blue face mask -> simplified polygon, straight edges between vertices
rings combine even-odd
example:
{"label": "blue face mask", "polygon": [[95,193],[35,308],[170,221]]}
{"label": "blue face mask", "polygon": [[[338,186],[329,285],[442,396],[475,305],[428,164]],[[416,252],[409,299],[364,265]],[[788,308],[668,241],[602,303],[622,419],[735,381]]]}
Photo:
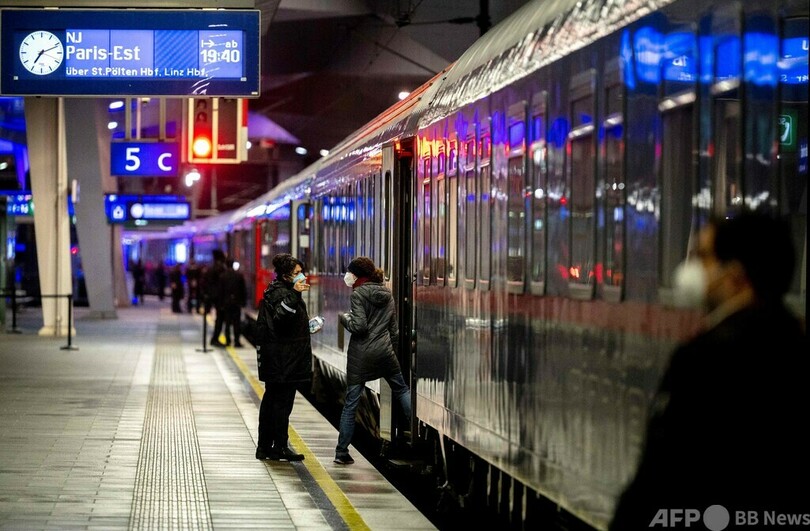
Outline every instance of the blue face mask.
{"label": "blue face mask", "polygon": [[306,280],[306,276],[301,272],[299,272],[292,280],[292,284],[296,284],[301,281],[305,281]]}

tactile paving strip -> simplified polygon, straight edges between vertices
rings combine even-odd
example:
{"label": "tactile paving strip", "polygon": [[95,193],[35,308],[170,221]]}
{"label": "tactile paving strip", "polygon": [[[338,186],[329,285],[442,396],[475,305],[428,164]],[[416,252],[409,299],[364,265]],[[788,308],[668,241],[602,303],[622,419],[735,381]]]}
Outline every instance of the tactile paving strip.
{"label": "tactile paving strip", "polygon": [[153,369],[148,396],[133,499],[129,524],[129,529],[162,529],[205,530],[213,528],[200,451],[194,421],[190,392],[184,364],[178,325],[170,321],[159,324]]}

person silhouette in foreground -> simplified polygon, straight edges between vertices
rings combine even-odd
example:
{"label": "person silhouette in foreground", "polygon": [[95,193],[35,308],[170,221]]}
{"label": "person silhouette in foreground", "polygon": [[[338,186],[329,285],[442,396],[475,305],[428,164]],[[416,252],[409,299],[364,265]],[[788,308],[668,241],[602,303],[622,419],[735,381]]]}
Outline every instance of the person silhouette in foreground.
{"label": "person silhouette in foreground", "polygon": [[804,322],[796,318],[782,301],[790,286],[795,263],[792,241],[787,225],[778,219],[749,211],[731,219],[713,219],[699,233],[696,259],[689,260],[676,275],[676,289],[707,309],[701,333],[676,348],[651,407],[646,440],[636,473],[618,501],[609,530],[632,531],[665,526],[668,509],[692,510],[720,530],[741,511],[754,511],[762,524],[766,514],[810,513],[810,436],[805,424],[810,406],[808,346]]}

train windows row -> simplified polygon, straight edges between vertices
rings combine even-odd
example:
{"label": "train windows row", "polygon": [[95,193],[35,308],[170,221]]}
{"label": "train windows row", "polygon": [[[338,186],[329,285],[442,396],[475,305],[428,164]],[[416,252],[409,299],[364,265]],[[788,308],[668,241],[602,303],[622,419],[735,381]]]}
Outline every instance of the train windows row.
{"label": "train windows row", "polygon": [[390,275],[393,216],[392,178],[390,173],[370,172],[354,180],[353,184],[340,187],[337,193],[326,196],[320,200],[316,217],[318,236],[321,247],[318,257],[317,269],[328,274],[343,274],[347,269],[349,263],[355,256],[369,256],[385,273]]}
{"label": "train windows row", "polygon": [[[627,68],[634,54],[643,54],[642,43],[650,28],[639,28],[622,36],[617,56],[603,64],[600,72],[591,68],[573,75],[555,100],[554,115],[549,117],[548,92],[539,89],[528,99],[507,106],[506,95],[490,96],[491,115],[484,103],[421,132],[416,187],[415,264],[420,284],[488,289],[493,279],[505,283],[509,292],[542,294],[553,284],[553,292],[575,298],[621,300],[627,288],[628,253],[632,252],[639,296],[668,296],[675,267],[686,258],[696,231],[710,215],[733,215],[743,208],[767,209],[789,217],[795,227],[799,255],[806,244],[806,192],[807,84],[783,79],[778,84],[750,78],[752,65],[742,68],[743,59],[755,56],[753,39],[743,37],[742,17],[722,11],[712,19],[714,40],[707,45],[694,28],[672,27],[665,39],[678,41],[678,56],[670,62],[662,61],[655,76]],[[794,35],[807,35],[808,17],[795,17],[782,21],[783,44]],[[707,85],[691,64],[702,60],[713,66],[712,82]],[[645,249],[628,248],[628,229],[644,232]],[[805,143],[801,147],[780,139],[791,126]],[[793,292],[802,292],[799,274]],[[628,98],[634,98],[633,109],[628,110]],[[635,138],[627,138],[630,124]]]}

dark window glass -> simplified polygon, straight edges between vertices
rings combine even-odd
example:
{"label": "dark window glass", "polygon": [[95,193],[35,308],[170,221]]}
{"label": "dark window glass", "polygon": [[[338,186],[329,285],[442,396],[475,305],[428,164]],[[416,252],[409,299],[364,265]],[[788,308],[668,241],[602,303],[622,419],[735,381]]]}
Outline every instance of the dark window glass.
{"label": "dark window glass", "polygon": [[464,203],[466,236],[465,239],[465,279],[474,280],[476,271],[475,267],[477,250],[479,246],[477,239],[476,229],[477,219],[476,208],[477,204],[476,191],[476,182],[474,170],[468,170],[465,176],[466,185]]}
{"label": "dark window glass", "polygon": [[435,242],[435,259],[434,270],[438,281],[443,281],[445,276],[446,244],[446,219],[447,213],[446,190],[446,179],[441,176],[437,179],[436,186],[437,193],[436,198],[436,207],[434,211],[436,215],[436,224],[437,232]]}
{"label": "dark window glass", "polygon": [[[661,250],[660,282],[663,287],[672,287],[675,268],[687,255],[690,234],[692,226],[692,200],[694,193],[692,133],[693,129],[692,106],[685,106],[665,113],[662,118],[661,193],[661,242],[667,242],[660,246]],[[646,207],[636,204],[637,209]]]}
{"label": "dark window glass", "polygon": [[591,133],[575,139],[571,143],[571,263],[569,271],[569,277],[572,282],[582,284],[591,284],[594,271],[594,221],[595,217],[594,190],[594,159]]}
{"label": "dark window glass", "polygon": [[606,130],[605,137],[605,188],[604,192],[605,200],[605,239],[606,251],[605,256],[604,279],[605,285],[622,286],[624,274],[624,227],[625,187],[622,144],[623,146],[622,126],[618,125]]}
{"label": "dark window glass", "polygon": [[484,281],[489,281],[491,273],[490,267],[491,251],[491,218],[492,200],[491,195],[492,191],[490,166],[485,166],[481,168],[481,177],[480,182],[481,186],[480,199],[480,242],[478,247],[480,259],[479,264],[480,279]]}
{"label": "dark window glass", "polygon": [[507,231],[508,235],[507,242],[507,281],[523,282],[525,278],[525,228],[526,224],[524,158],[520,156],[509,159],[508,164],[508,188]]}
{"label": "dark window glass", "polygon": [[422,211],[423,233],[422,239],[423,275],[424,284],[428,284],[430,280],[431,255],[431,242],[432,244],[431,231],[432,225],[431,220],[432,216],[431,199],[431,188],[429,174],[429,169],[430,163],[428,159],[424,161],[425,169],[424,178],[422,189],[422,203],[423,207]]}
{"label": "dark window glass", "polygon": [[448,183],[449,191],[449,199],[447,204],[448,210],[447,214],[448,232],[449,232],[447,244],[447,264],[446,273],[448,281],[448,285],[455,286],[457,275],[458,245],[459,234],[458,203],[458,191],[459,181],[456,175],[451,175]]}

